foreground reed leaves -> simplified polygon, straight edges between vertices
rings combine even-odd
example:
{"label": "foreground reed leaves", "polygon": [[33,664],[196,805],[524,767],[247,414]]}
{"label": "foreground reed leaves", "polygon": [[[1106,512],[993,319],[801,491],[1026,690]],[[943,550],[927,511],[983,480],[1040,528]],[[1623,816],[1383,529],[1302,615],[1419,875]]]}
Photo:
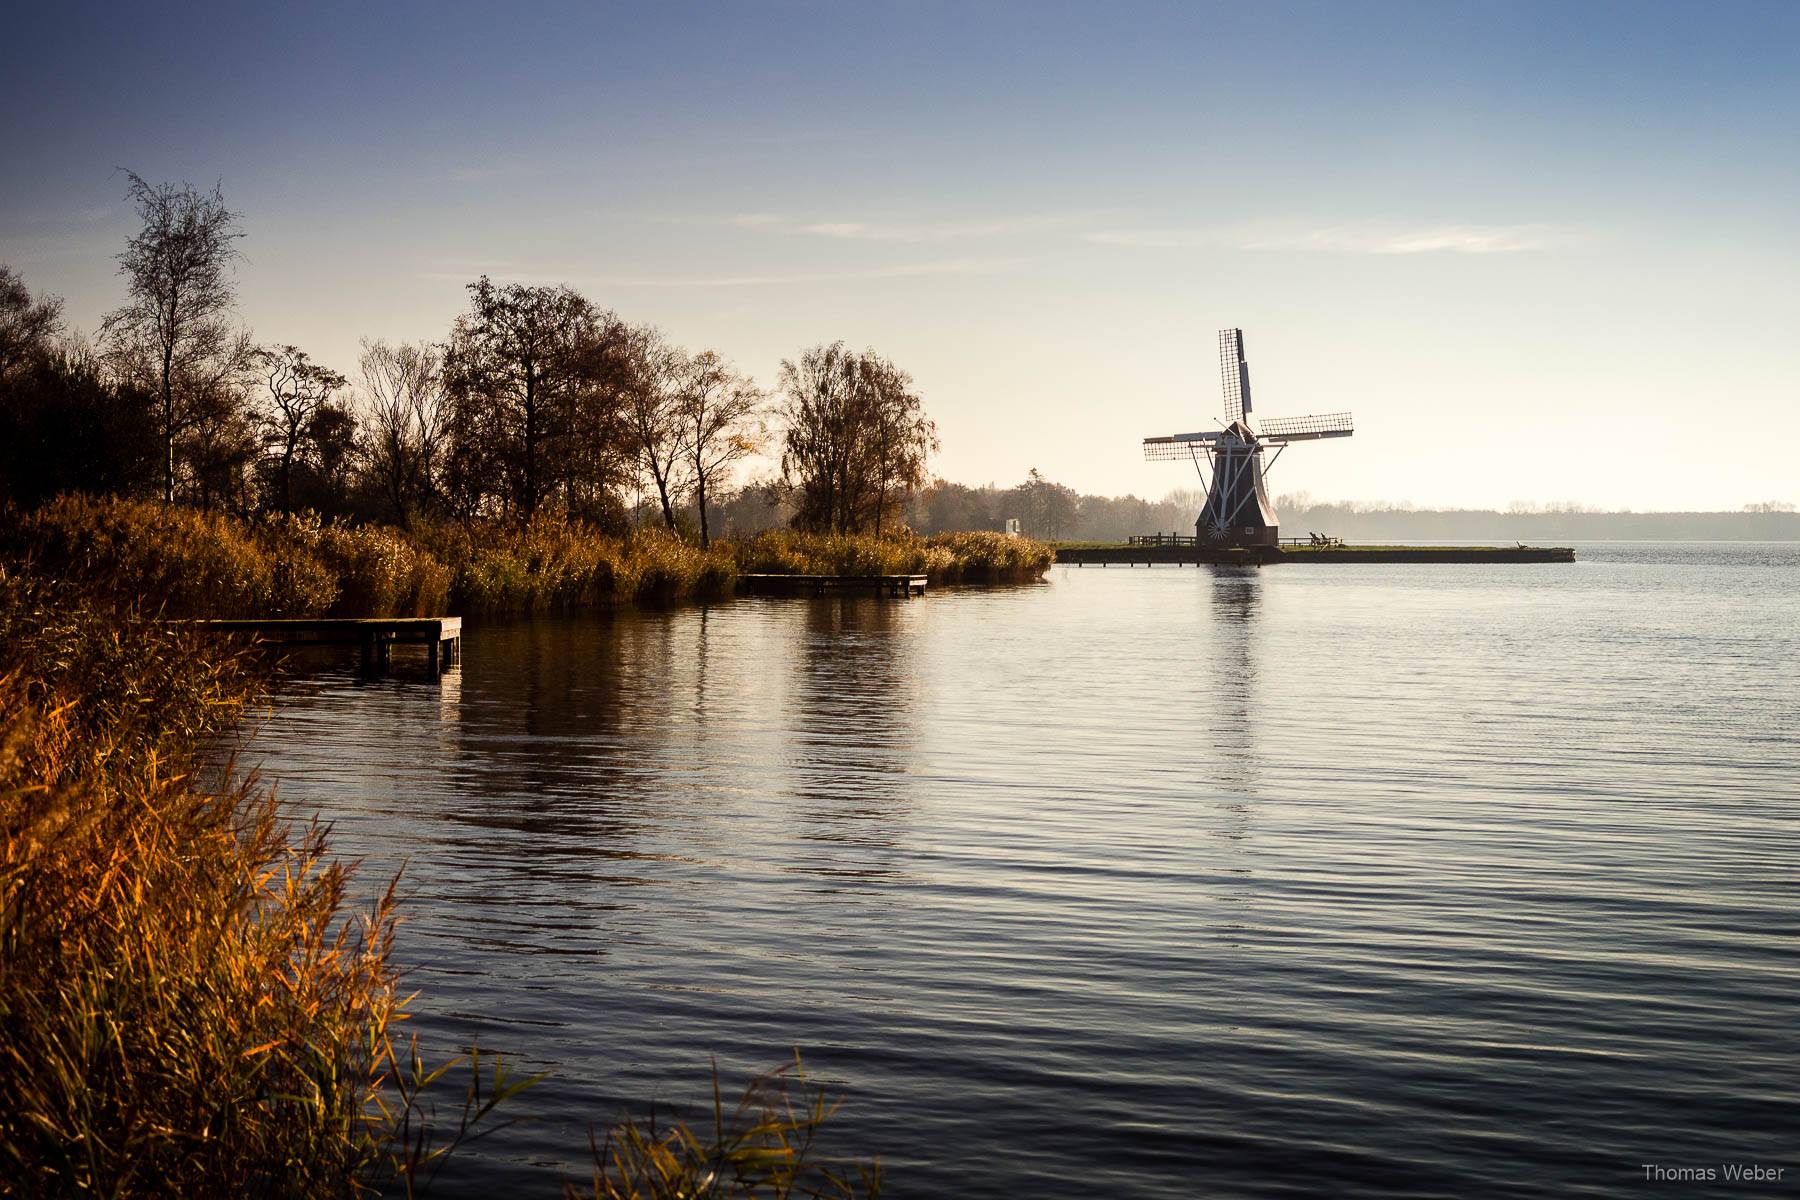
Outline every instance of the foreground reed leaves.
{"label": "foreground reed leaves", "polygon": [[[273,792],[246,778],[205,787],[195,769],[200,740],[236,716],[260,682],[230,644],[203,645],[167,625],[0,563],[0,1098],[0,1190],[13,1195],[284,1197],[349,1195],[399,1181],[409,1193],[454,1145],[468,1141],[517,1087],[497,1063],[492,1086],[470,1086],[457,1132],[434,1146],[425,1095],[457,1062],[433,1072],[395,1052],[405,1007],[390,959],[397,918],[394,885],[358,908],[348,900],[348,870],[329,856],[324,828],[288,822]],[[479,1082],[480,1058],[465,1060]]]}
{"label": "foreground reed leaves", "polygon": [[798,1053],[793,1064],[759,1076],[748,1085],[732,1110],[726,1110],[715,1062],[711,1129],[701,1132],[675,1115],[660,1123],[654,1112],[642,1121],[627,1120],[609,1130],[603,1143],[594,1143],[594,1170],[587,1184],[565,1183],[565,1200],[734,1200],[753,1197],[777,1200],[853,1200],[880,1196],[881,1164],[821,1158],[814,1150],[821,1128],[836,1110],[821,1088],[807,1080]]}

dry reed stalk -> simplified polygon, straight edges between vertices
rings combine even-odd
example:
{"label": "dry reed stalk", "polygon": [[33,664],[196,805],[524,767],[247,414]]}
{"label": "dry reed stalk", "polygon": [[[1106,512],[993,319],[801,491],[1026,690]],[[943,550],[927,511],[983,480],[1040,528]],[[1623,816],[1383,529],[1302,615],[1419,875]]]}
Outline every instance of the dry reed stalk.
{"label": "dry reed stalk", "polygon": [[660,1123],[655,1113],[638,1122],[628,1118],[608,1131],[603,1142],[590,1139],[594,1161],[591,1178],[583,1184],[565,1181],[565,1200],[728,1200],[763,1196],[771,1200],[875,1200],[881,1189],[880,1160],[865,1163],[822,1157],[815,1152],[820,1130],[836,1109],[821,1088],[809,1082],[797,1052],[794,1063],[752,1079],[732,1109],[726,1110],[715,1062],[710,1129],[698,1130],[675,1114]]}
{"label": "dry reed stalk", "polygon": [[259,683],[229,648],[205,647],[166,626],[0,564],[0,1096],[0,1176],[8,1193],[118,1196],[346,1195],[399,1179],[410,1187],[518,1086],[507,1083],[465,1099],[461,1131],[441,1148],[430,1147],[424,1089],[442,1075],[395,1051],[405,1005],[389,960],[397,919],[394,886],[359,909],[348,902],[348,869],[330,858],[323,827],[295,827],[253,777],[210,789],[195,774],[200,740],[237,714]]}

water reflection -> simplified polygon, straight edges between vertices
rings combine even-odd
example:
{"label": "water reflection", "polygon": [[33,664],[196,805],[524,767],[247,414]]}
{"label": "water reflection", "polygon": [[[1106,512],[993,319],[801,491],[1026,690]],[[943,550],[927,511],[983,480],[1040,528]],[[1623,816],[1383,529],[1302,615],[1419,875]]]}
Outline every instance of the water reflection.
{"label": "water reflection", "polygon": [[[805,602],[803,632],[788,668],[793,680],[786,720],[791,731],[786,786],[803,839],[890,850],[911,799],[911,769],[919,742],[917,681],[904,628],[911,614],[905,604],[870,598],[824,597]],[[827,867],[830,874],[873,877],[889,870],[875,861]],[[798,863],[794,870],[819,870],[817,864]]]}
{"label": "water reflection", "polygon": [[1209,779],[1227,792],[1246,798],[1255,794],[1259,785],[1258,733],[1255,709],[1258,687],[1258,647],[1263,580],[1261,568],[1214,566],[1211,570],[1210,602],[1212,643],[1207,652],[1208,693],[1211,701],[1209,720],[1202,741]]}

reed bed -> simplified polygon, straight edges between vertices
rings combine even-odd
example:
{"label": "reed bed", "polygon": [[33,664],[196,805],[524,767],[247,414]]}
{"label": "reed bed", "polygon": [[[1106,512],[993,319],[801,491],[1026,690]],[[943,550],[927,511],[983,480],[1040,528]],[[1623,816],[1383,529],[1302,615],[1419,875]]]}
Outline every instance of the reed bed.
{"label": "reed bed", "polygon": [[196,785],[191,754],[198,737],[233,716],[255,688],[238,657],[12,572],[0,577],[0,1041],[0,1161],[10,1188],[61,1194],[302,1195],[330,1191],[355,1172],[356,1124],[397,1002],[385,963],[393,926],[391,897],[351,920],[344,909],[344,871],[327,863],[319,829],[295,832],[281,821],[272,795],[244,782],[212,791]]}
{"label": "reed bed", "polygon": [[729,594],[737,573],[731,556],[721,548],[702,549],[659,530],[639,530],[623,538],[604,535],[590,526],[557,514],[541,514],[525,524],[488,522],[424,532],[420,540],[449,567],[451,605],[461,615],[568,611],[623,602],[670,602]]}
{"label": "reed bed", "polygon": [[778,530],[731,544],[741,573],[853,575],[926,574],[933,583],[991,583],[1023,581],[1040,577],[1054,560],[1054,553],[1045,543],[988,532],[954,533],[922,538],[907,532],[883,536],[814,534]]}
{"label": "reed bed", "polygon": [[518,614],[572,611],[620,603],[663,604],[728,595],[740,573],[857,575],[925,574],[935,583],[1002,583],[1038,578],[1054,559],[1047,544],[996,533],[955,533],[923,538],[905,532],[881,537],[774,532],[704,548],[655,528],[615,537],[561,514],[543,513],[526,522],[485,521],[406,533],[394,528],[323,523],[313,514],[247,520],[151,503],[68,496],[6,522],[0,533],[0,556],[31,563],[41,573],[80,582],[96,593],[157,608],[167,617],[379,617]]}
{"label": "reed bed", "polygon": [[[0,563],[0,1096],[0,1192],[29,1196],[316,1197],[418,1189],[457,1145],[491,1127],[494,1109],[524,1085],[490,1055],[491,1081],[467,1055],[429,1070],[399,1034],[406,1006],[389,959],[398,918],[393,883],[360,907],[349,900],[350,871],[329,855],[324,827],[288,820],[273,791],[249,777],[206,784],[197,769],[199,748],[257,696],[265,680],[242,644],[200,638],[75,586],[24,572]],[[453,1127],[433,1119],[438,1085],[458,1066],[473,1067]]]}

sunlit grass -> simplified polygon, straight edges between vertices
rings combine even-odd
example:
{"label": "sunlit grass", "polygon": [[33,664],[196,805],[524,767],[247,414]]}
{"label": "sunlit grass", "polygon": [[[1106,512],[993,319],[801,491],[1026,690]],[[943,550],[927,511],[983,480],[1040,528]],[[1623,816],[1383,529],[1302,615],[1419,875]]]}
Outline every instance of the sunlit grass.
{"label": "sunlit grass", "polygon": [[1040,577],[1053,561],[1053,552],[1046,544],[993,532],[950,533],[924,538],[905,533],[884,536],[816,534],[780,530],[730,544],[742,573],[842,575],[924,574],[935,583],[1020,581]]}
{"label": "sunlit grass", "polygon": [[150,503],[72,496],[10,521],[0,531],[0,550],[51,575],[82,582],[94,592],[143,603],[172,618],[387,617],[562,612],[620,603],[669,603],[730,595],[740,573],[850,575],[923,574],[934,583],[999,583],[1038,579],[1053,561],[1048,544],[995,533],[852,535],[821,535],[782,531],[704,548],[657,528],[614,537],[562,514],[542,513],[525,522],[490,521],[416,530],[324,523],[310,514],[249,520]]}
{"label": "sunlit grass", "polygon": [[820,1087],[808,1081],[798,1055],[793,1064],[754,1079],[731,1108],[726,1107],[715,1065],[710,1126],[697,1127],[676,1114],[623,1121],[594,1144],[594,1167],[589,1181],[565,1184],[565,1200],[720,1200],[761,1197],[771,1200],[853,1200],[880,1195],[881,1163],[827,1158],[818,1149],[819,1132],[837,1108]]}

